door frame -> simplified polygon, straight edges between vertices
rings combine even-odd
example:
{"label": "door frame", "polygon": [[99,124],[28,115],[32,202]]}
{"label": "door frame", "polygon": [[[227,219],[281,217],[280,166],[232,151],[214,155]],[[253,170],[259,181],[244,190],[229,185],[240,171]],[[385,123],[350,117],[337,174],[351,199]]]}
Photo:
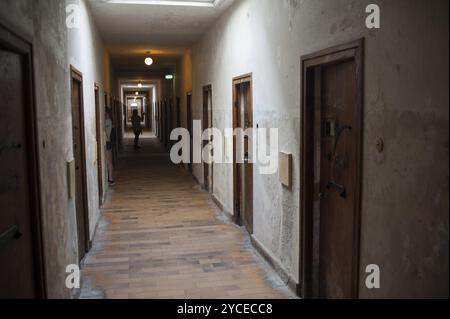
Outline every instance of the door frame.
{"label": "door frame", "polygon": [[[83,255],[89,251],[91,247],[90,237],[89,218],[88,195],[87,188],[86,153],[85,132],[84,109],[83,81],[83,74],[72,65],[70,65],[71,95],[73,91],[73,82],[74,80],[80,83],[80,121],[81,143],[80,147],[82,159],[81,167],[82,171],[83,185],[82,184],[83,192],[83,197],[84,219],[85,235],[83,239],[85,243],[86,251],[87,252],[83,252]],[[71,112],[73,108],[73,105],[71,105]]]}
{"label": "door frame", "polygon": [[97,146],[96,144],[97,150],[97,168],[98,178],[99,200],[99,206],[102,206],[103,202],[104,191],[103,176],[103,160],[102,127],[101,117],[102,111],[101,113],[100,94],[100,86],[96,83],[94,83],[95,112],[96,118],[96,128]]}
{"label": "door frame", "polygon": [[300,284],[298,295],[304,298],[313,298],[313,273],[313,241],[315,235],[313,229],[314,173],[314,108],[308,107],[308,96],[315,91],[308,84],[308,71],[318,67],[348,61],[355,61],[357,72],[357,107],[358,111],[357,115],[360,119],[357,126],[354,130],[358,133],[357,151],[358,159],[356,170],[355,199],[354,203],[355,215],[353,227],[353,257],[352,296],[357,299],[359,292],[360,244],[362,169],[363,132],[362,127],[363,120],[364,72],[363,68],[364,52],[364,38],[346,44],[340,45],[300,57],[302,66],[301,75],[301,116],[302,120],[301,125],[300,151],[302,155],[300,166],[300,237],[301,241],[299,254],[300,258],[299,273]]}
{"label": "door frame", "polygon": [[[207,122],[210,120],[206,117],[209,115],[207,110],[208,106],[208,98],[207,94],[209,93],[211,97],[211,129],[215,125],[213,124],[212,93],[212,85],[207,85],[202,88],[203,106],[203,125],[202,123],[203,128],[203,132],[210,127],[208,127]],[[212,194],[213,192],[214,178],[213,180],[214,172],[214,163],[209,164],[203,163],[204,181],[203,180],[205,190]],[[206,179],[206,175],[205,173],[208,169],[208,177],[211,182],[210,184],[208,180],[208,188],[206,188],[207,183]],[[209,176],[209,166],[211,166],[211,176]],[[204,142],[203,148],[208,144],[206,140]]]}
{"label": "door frame", "polygon": [[25,125],[29,128],[26,132],[28,160],[28,166],[30,205],[30,212],[31,216],[30,221],[32,232],[33,244],[32,242],[33,255],[35,286],[35,291],[37,299],[46,299],[47,293],[45,267],[45,254],[43,236],[42,214],[41,201],[41,187],[38,139],[36,100],[35,77],[33,49],[32,39],[24,35],[17,33],[16,28],[5,25],[1,21],[0,26],[0,45],[6,49],[22,56],[25,65],[24,72],[24,102],[29,108],[28,112],[25,112]]}
{"label": "door frame", "polygon": [[[253,74],[251,73],[232,78],[232,111],[233,131],[237,128],[238,118],[237,110],[236,106],[239,101],[237,99],[239,95],[236,88],[239,84],[249,83],[250,88],[249,88],[251,97],[250,102],[251,102],[252,114],[253,112]],[[243,226],[244,224],[241,214],[237,209],[237,203],[239,200],[237,174],[238,176],[238,164],[236,160],[236,155],[237,149],[236,145],[237,143],[235,134],[233,137],[233,216],[234,222],[240,226]],[[254,233],[253,232],[253,216],[252,218],[252,222],[250,234]],[[254,213],[253,206],[252,208],[252,214]],[[252,198],[255,193],[252,192]],[[252,118],[253,120],[253,113]]]}

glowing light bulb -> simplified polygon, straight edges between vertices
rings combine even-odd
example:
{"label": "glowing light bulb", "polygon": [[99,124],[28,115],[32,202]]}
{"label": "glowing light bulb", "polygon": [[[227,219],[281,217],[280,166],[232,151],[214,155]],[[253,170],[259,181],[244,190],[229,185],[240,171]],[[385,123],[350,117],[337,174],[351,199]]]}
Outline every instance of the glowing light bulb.
{"label": "glowing light bulb", "polygon": [[153,59],[149,57],[148,56],[145,60],[145,64],[148,66],[151,66],[153,63]]}

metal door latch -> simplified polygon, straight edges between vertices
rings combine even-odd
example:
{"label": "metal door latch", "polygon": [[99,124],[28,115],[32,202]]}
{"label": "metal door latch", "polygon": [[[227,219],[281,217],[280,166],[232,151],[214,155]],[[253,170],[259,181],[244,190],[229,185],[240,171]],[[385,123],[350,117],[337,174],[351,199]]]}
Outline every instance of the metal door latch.
{"label": "metal door latch", "polygon": [[19,231],[19,227],[17,225],[13,225],[3,233],[1,234],[0,235],[0,247],[4,246],[4,245],[13,240],[17,240],[21,238],[22,237],[22,233]]}
{"label": "metal door latch", "polygon": [[345,199],[347,197],[346,188],[343,186],[337,183],[332,181],[327,184],[326,188],[329,189],[329,190],[334,188],[335,189],[339,192],[340,197],[344,198]]}

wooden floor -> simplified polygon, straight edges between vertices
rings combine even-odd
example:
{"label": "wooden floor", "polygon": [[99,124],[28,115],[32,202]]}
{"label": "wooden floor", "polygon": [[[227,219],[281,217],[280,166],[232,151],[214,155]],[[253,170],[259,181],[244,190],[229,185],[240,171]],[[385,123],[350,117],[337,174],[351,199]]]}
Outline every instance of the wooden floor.
{"label": "wooden floor", "polygon": [[217,217],[217,210],[206,193],[201,190],[181,167],[173,165],[156,139],[146,139],[143,143],[143,149],[137,153],[131,148],[132,140],[126,140],[125,153],[119,162],[116,179],[117,185],[109,191],[107,200],[103,208],[103,216],[94,241],[92,250],[85,259],[82,271],[82,286],[81,298],[165,298],[169,299],[256,298],[288,298],[292,296],[282,282],[273,274],[252,249],[247,235],[242,229]]}

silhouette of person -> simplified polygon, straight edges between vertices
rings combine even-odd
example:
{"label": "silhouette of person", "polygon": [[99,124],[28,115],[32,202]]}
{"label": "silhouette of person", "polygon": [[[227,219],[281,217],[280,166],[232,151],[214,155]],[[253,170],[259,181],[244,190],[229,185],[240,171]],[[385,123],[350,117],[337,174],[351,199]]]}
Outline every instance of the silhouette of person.
{"label": "silhouette of person", "polygon": [[111,187],[115,184],[113,172],[113,156],[112,152],[113,150],[113,146],[115,142],[115,130],[113,126],[112,115],[112,111],[110,108],[106,107],[105,112],[106,117],[105,122],[106,147],[107,162],[108,176],[108,181]]}
{"label": "silhouette of person", "polygon": [[[134,141],[134,145],[135,149],[140,149],[139,142],[140,135],[143,133],[143,129],[141,124],[143,120],[141,116],[140,117],[137,110],[133,110],[132,117],[131,122],[132,120],[132,126],[135,137]],[[146,115],[143,112],[142,116]]]}

